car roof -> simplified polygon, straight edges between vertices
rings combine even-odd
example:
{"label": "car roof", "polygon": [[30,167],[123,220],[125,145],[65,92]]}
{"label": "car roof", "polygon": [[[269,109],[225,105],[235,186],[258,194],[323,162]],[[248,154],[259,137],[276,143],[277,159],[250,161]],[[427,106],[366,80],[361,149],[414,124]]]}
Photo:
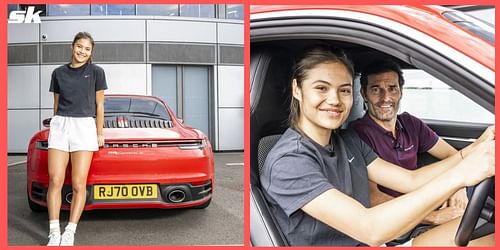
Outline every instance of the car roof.
{"label": "car roof", "polygon": [[264,13],[285,11],[306,10],[331,10],[350,11],[378,16],[409,26],[436,39],[461,52],[494,71],[495,69],[495,60],[494,45],[484,40],[471,32],[465,30],[459,26],[451,22],[441,15],[444,11],[456,11],[454,10],[438,6],[418,6],[386,5],[289,5],[272,5],[260,6],[251,6],[250,11],[251,15]]}
{"label": "car roof", "polygon": [[116,97],[129,98],[146,99],[151,99],[159,101],[161,101],[161,99],[155,96],[138,95],[132,94],[105,94],[105,97]]}

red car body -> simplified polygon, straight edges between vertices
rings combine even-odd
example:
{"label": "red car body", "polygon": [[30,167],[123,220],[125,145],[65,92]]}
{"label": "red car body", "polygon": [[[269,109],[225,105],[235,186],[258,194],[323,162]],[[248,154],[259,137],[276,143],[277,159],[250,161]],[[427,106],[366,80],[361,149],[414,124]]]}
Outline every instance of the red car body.
{"label": "red car body", "polygon": [[[132,95],[106,95],[105,100],[105,121],[104,128],[105,146],[94,153],[87,180],[87,198],[85,210],[115,208],[173,208],[194,207],[203,208],[209,205],[212,197],[214,178],[214,163],[211,145],[207,137],[200,131],[182,124],[164,102],[156,97]],[[50,128],[37,132],[30,141],[27,158],[27,191],[30,208],[35,211],[44,210],[46,206],[46,196],[49,179],[47,168],[47,141]],[[107,112],[106,104],[112,100],[117,100],[123,103],[130,102],[145,103],[157,105],[154,109],[162,112],[170,119],[161,119],[157,116],[149,116],[141,111],[127,113],[121,112]],[[68,209],[71,201],[71,164],[68,164],[62,195],[62,209]]]}
{"label": "red car body", "polygon": [[[492,70],[495,70],[495,55],[491,52],[491,48],[494,47],[494,43],[490,43],[482,39],[471,32],[443,17],[442,13],[450,10],[439,6],[413,6],[391,5],[288,5],[255,5],[250,7],[250,12],[253,16],[264,13],[275,13],[279,16],[279,12],[313,10],[324,10],[351,11],[354,13],[364,13],[389,19],[422,32],[438,40],[459,51]],[[457,42],[457,37],[461,37],[468,38]]]}

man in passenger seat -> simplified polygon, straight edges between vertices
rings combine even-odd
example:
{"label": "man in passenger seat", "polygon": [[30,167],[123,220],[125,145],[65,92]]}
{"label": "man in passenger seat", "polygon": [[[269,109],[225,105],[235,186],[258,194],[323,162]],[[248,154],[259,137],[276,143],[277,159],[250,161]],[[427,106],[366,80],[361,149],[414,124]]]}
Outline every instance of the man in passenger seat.
{"label": "man in passenger seat", "polygon": [[[410,170],[417,170],[417,154],[426,152],[439,159],[444,159],[455,154],[458,151],[442,139],[422,121],[406,112],[397,114],[402,96],[402,88],[404,81],[402,70],[396,62],[389,60],[377,60],[367,66],[361,74],[361,94],[368,108],[364,116],[350,123],[349,126],[357,131],[360,137],[377,153],[379,157],[394,164]],[[424,219],[423,223],[434,224],[442,224],[462,215],[468,201],[464,187],[456,193],[439,209],[432,212]],[[370,194],[372,206],[378,205],[401,195],[400,193],[385,187],[370,182]]]}

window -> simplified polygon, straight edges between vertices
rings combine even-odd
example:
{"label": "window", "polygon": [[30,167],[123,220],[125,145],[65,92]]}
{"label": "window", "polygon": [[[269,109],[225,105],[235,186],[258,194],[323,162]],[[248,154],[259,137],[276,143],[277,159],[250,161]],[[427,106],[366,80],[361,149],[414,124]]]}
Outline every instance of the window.
{"label": "window", "polygon": [[90,5],[86,4],[51,4],[46,6],[48,6],[48,11],[47,15],[52,16],[86,16],[90,15]]}
{"label": "window", "polygon": [[243,5],[239,4],[230,4],[226,5],[226,18],[228,19],[232,19],[243,20],[244,16],[243,13]]}
{"label": "window", "polygon": [[180,7],[180,16],[195,17],[203,17],[214,18],[215,16],[215,5],[211,4],[181,4]]}
{"label": "window", "polygon": [[18,10],[17,9],[17,4],[8,4],[8,16],[10,12]]}
{"label": "window", "polygon": [[136,98],[122,97],[106,97],[104,105],[105,113],[126,113],[149,114],[155,116],[159,118],[167,120],[171,120],[170,116],[164,107],[162,103],[154,100]]}
{"label": "window", "polygon": [[465,96],[441,81],[421,70],[403,70],[405,84],[403,87],[403,96],[400,105],[400,112],[408,112],[417,117],[424,119],[429,119],[444,120],[462,122],[493,123],[495,119],[494,115]]}
{"label": "window", "polygon": [[176,4],[138,4],[137,7],[137,15],[147,15],[166,16],[178,16],[179,14],[178,5]]}
{"label": "window", "polygon": [[116,5],[110,4],[92,4],[91,9],[91,15],[95,16],[108,15],[135,15],[135,5],[131,4],[114,4]]}
{"label": "window", "polygon": [[468,31],[473,33],[485,40],[494,43],[495,41],[495,32],[494,27],[490,24],[475,18],[466,14],[462,12],[454,11],[447,11],[442,14],[444,17]]}
{"label": "window", "polygon": [[[28,7],[32,6],[36,7],[35,8],[34,12],[36,13],[38,11],[43,11],[38,15],[41,16],[47,16],[47,5],[43,4],[19,4],[17,9],[17,7],[14,9],[12,10],[19,10],[26,11]],[[10,4],[9,6],[9,12],[10,10]],[[18,5],[14,5],[12,6],[16,6]]]}

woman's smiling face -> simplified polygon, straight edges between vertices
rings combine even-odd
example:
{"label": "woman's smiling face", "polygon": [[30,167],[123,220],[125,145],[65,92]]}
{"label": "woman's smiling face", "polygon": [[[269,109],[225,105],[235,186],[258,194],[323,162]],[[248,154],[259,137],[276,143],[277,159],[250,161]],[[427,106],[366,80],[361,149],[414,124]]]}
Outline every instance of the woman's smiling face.
{"label": "woman's smiling face", "polygon": [[293,96],[300,104],[300,110],[299,127],[306,133],[311,132],[315,133],[327,132],[340,127],[347,118],[351,109],[353,101],[352,96],[352,77],[345,65],[338,62],[333,62],[329,63],[320,63],[308,71],[306,77],[302,82],[299,88],[295,79],[293,83]]}
{"label": "woman's smiling face", "polygon": [[73,63],[78,64],[82,64],[87,62],[90,58],[92,54],[92,43],[89,39],[85,38],[82,38],[78,40],[72,45],[72,59]]}

